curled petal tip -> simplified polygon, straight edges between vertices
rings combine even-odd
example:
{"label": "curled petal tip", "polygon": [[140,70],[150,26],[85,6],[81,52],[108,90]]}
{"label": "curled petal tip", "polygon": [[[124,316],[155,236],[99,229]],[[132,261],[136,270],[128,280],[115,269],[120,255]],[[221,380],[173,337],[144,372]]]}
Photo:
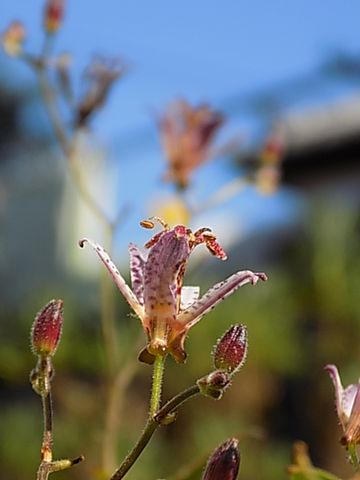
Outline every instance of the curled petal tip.
{"label": "curled petal tip", "polygon": [[256,273],[252,274],[251,280],[250,281],[252,285],[256,285],[259,280],[263,281],[267,281],[268,278],[266,274],[262,272],[258,272],[260,273]]}
{"label": "curled petal tip", "polygon": [[335,369],[336,369],[335,365],[331,364],[328,364],[324,366],[324,370],[328,372],[330,372],[334,370]]}
{"label": "curled petal tip", "polygon": [[337,367],[335,365],[331,364],[328,364],[324,366],[324,370],[328,373],[330,377],[333,382],[338,383],[340,382],[340,379]]}
{"label": "curled petal tip", "polygon": [[82,238],[84,239],[80,239],[78,242],[79,247],[82,248],[86,245],[84,244],[88,242],[87,238]]}
{"label": "curled petal tip", "polygon": [[264,273],[262,272],[258,272],[260,273],[256,273],[256,276],[262,281],[266,281],[268,280],[268,276]]}

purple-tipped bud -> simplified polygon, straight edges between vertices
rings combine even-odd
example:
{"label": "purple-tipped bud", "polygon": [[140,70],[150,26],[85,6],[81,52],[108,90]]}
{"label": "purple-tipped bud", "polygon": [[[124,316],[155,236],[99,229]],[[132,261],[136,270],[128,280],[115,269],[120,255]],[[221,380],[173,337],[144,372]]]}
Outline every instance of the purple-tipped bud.
{"label": "purple-tipped bud", "polygon": [[63,300],[52,300],[41,309],[35,318],[31,332],[31,344],[34,354],[42,356],[50,356],[54,355],[60,340],[62,330],[63,316]]}
{"label": "purple-tipped bud", "polygon": [[247,352],[247,329],[245,325],[238,324],[231,327],[226,332],[218,341],[214,349],[213,355],[214,359],[214,364],[217,369],[224,370],[232,374],[239,370],[245,361]]}
{"label": "purple-tipped bud", "polygon": [[235,480],[238,475],[240,464],[240,456],[238,448],[238,440],[235,438],[231,438],[217,448],[213,453],[209,459],[203,476],[203,480]]}
{"label": "purple-tipped bud", "polygon": [[230,377],[228,373],[224,371],[218,370],[213,372],[200,379],[196,381],[202,395],[208,396],[215,399],[220,399],[226,389],[230,383]]}

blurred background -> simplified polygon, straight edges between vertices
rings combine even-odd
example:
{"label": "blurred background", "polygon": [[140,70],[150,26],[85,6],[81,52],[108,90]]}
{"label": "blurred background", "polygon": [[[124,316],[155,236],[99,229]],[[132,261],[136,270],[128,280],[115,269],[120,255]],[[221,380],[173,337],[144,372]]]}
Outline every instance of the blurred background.
{"label": "blurred background", "polygon": [[[339,442],[341,434],[335,413],[333,388],[323,366],[331,362],[338,366],[345,385],[356,382],[360,372],[359,330],[360,322],[360,208],[360,6],[356,0],[319,2],[260,1],[192,2],[93,2],[67,1],[64,24],[57,35],[53,54],[70,53],[71,78],[76,98],[83,98],[89,85],[83,71],[95,56],[109,55],[125,63],[125,73],[113,87],[102,109],[79,133],[78,161],[86,184],[110,219],[119,216],[113,239],[113,257],[128,278],[127,243],[144,244],[150,235],[139,227],[140,219],[159,214],[173,223],[188,222],[193,229],[211,225],[230,257],[226,263],[198,251],[189,267],[186,284],[200,284],[202,291],[241,268],[267,272],[270,281],[255,288],[245,287],[221,304],[192,330],[187,342],[188,359],[185,366],[168,361],[163,398],[168,398],[211,370],[211,347],[232,323],[246,323],[249,331],[249,359],[220,402],[199,398],[183,407],[175,423],[159,431],[128,479],[197,479],[209,453],[228,437],[239,437],[242,459],[240,479],[285,479],[293,442],[300,438],[309,444],[313,462],[345,479],[352,473]],[[29,330],[36,312],[51,298],[64,298],[65,316],[63,338],[55,359],[54,403],[55,415],[55,457],[87,456],[84,465],[56,475],[60,478],[100,478],[108,369],[99,318],[101,314],[100,265],[92,252],[78,249],[77,240],[85,235],[104,241],[104,231],[76,189],[48,119],[36,77],[27,64],[0,53],[0,461],[3,479],[14,480],[36,475],[42,431],[41,406],[27,379],[36,361],[29,348]],[[169,165],[159,137],[159,119],[170,102],[183,98],[196,107],[205,101],[226,118],[214,142],[214,155],[193,171],[185,190],[165,179]],[[116,412],[118,435],[113,446],[120,460],[137,438],[146,418],[152,368],[135,362],[137,352],[144,343],[139,322],[129,315],[128,306],[110,286],[114,301],[119,365],[128,367]],[[41,52],[43,1],[1,0],[1,30],[16,18],[24,23],[27,32],[26,51]],[[74,119],[61,103],[65,128],[72,130]]]}

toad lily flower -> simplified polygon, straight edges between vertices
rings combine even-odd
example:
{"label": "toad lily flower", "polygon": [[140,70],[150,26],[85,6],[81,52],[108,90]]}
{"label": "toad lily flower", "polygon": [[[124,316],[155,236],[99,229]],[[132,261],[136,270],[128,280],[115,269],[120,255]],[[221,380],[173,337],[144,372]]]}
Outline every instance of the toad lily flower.
{"label": "toad lily flower", "polygon": [[[183,225],[179,225],[171,229],[159,219],[155,219],[163,225],[164,229],[153,237],[145,246],[149,251],[145,259],[134,244],[129,244],[132,290],[128,286],[120,273],[108,255],[102,247],[89,239],[85,238],[79,242],[81,248],[87,242],[94,249],[108,270],[119,290],[140,319],[148,339],[148,344],[139,355],[139,359],[146,363],[153,363],[155,356],[171,354],[176,361],[181,363],[185,361],[184,341],[188,331],[193,326],[209,311],[238,288],[248,283],[255,285],[259,279],[265,281],[267,277],[264,273],[254,273],[248,270],[237,272],[210,289],[199,299],[199,287],[182,287],[186,264],[192,250],[198,245],[203,243],[213,255],[223,260],[227,258],[225,252],[217,241],[215,235],[207,228],[200,229],[194,233]],[[152,228],[155,224],[151,221],[145,221],[140,224],[146,228]]]}
{"label": "toad lily flower", "polygon": [[329,374],[334,385],[335,391],[336,406],[338,417],[344,432],[341,442],[343,445],[347,446],[351,444],[360,444],[360,381],[356,384],[351,384],[344,389],[336,366],[334,365],[328,365],[324,368]]}

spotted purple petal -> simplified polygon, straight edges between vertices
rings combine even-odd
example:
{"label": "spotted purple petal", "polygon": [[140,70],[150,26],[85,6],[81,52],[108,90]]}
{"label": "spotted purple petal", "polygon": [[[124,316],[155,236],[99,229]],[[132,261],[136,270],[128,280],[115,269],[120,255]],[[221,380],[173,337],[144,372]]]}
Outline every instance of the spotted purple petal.
{"label": "spotted purple petal", "polygon": [[350,385],[344,390],[337,367],[334,365],[328,365],[324,367],[328,373],[333,383],[335,391],[335,400],[338,417],[344,430],[346,426],[348,421],[350,416],[354,401],[357,390],[357,385]]}
{"label": "spotted purple petal", "polygon": [[342,443],[349,444],[349,443],[360,444],[360,382],[356,386],[356,394],[354,399],[350,416],[343,436]]}
{"label": "spotted purple petal", "polygon": [[140,251],[136,245],[129,243],[130,264],[131,282],[133,292],[137,298],[138,302],[142,305],[144,304],[144,271],[145,261]]}
{"label": "spotted purple petal", "polygon": [[87,238],[83,238],[83,239],[79,241],[79,246],[84,247],[85,243],[88,243],[95,251],[108,270],[114,281],[119,290],[138,316],[141,318],[143,317],[143,308],[130,288],[129,288],[124,279],[111,259],[103,247],[92,240]]}
{"label": "spotted purple petal", "polygon": [[144,269],[144,297],[145,313],[151,314],[154,307],[167,305],[173,307],[174,314],[176,314],[176,301],[177,291],[176,278],[180,268],[190,255],[190,249],[186,235],[179,235],[173,230],[164,233],[156,244],[152,248],[149,253]]}
{"label": "spotted purple petal", "polygon": [[267,276],[263,273],[254,273],[251,271],[247,270],[238,272],[232,275],[225,280],[217,284],[208,290],[202,297],[186,310],[178,315],[178,321],[189,328],[198,322],[205,314],[216,306],[220,302],[230,295],[238,288],[248,283],[254,284],[255,286],[259,279],[263,281],[267,280]]}

